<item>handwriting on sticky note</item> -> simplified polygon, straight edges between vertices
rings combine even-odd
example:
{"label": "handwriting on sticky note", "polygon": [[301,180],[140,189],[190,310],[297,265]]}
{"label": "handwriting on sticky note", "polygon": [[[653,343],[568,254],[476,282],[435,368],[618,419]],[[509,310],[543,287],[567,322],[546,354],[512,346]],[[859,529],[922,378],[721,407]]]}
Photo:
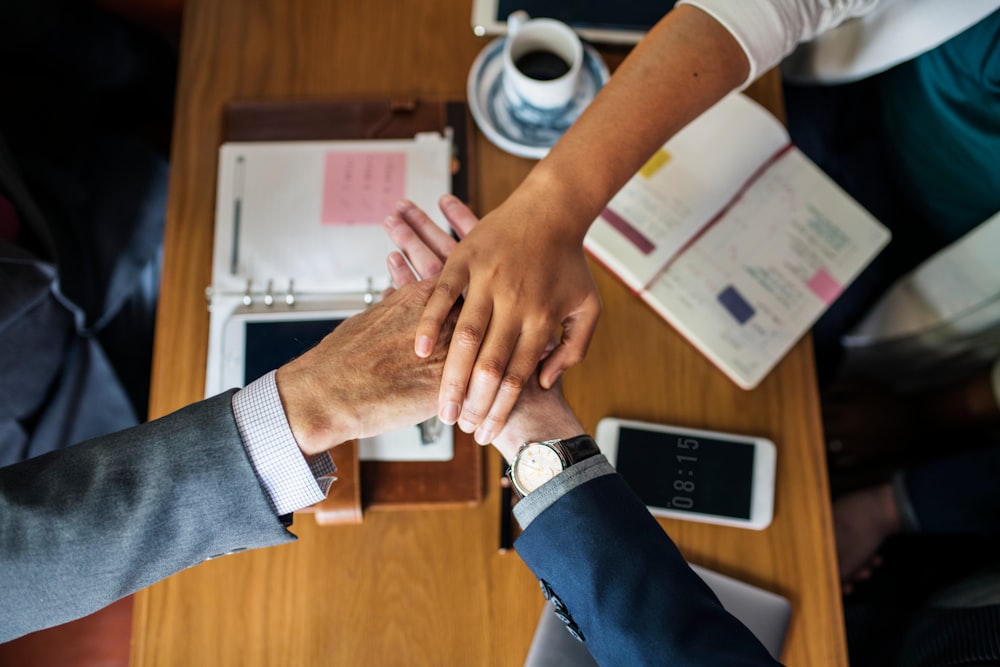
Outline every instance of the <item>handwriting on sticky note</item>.
{"label": "handwriting on sticky note", "polygon": [[395,208],[395,203],[405,195],[406,165],[406,154],[402,152],[347,152],[336,151],[325,154],[322,218],[323,224],[377,224]]}

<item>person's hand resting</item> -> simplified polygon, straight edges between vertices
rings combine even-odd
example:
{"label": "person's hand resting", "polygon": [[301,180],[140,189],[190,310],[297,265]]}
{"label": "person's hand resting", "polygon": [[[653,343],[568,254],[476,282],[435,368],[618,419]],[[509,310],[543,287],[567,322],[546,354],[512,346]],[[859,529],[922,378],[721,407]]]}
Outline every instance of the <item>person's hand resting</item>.
{"label": "person's hand resting", "polygon": [[276,371],[277,388],[293,434],[303,452],[308,455],[320,453],[351,439],[367,437],[419,423],[433,416],[436,410],[436,397],[454,317],[444,319],[440,341],[426,358],[417,358],[412,352],[412,339],[419,316],[434,286],[433,280],[387,291],[384,299],[343,322],[316,346]]}
{"label": "person's hand resting", "polygon": [[904,452],[920,432],[922,420],[920,414],[903,398],[880,386],[868,383],[852,381],[836,383],[823,392],[821,399],[824,433],[831,466],[835,468],[848,468],[871,462],[890,460]]}
{"label": "person's hand resting", "polygon": [[844,592],[849,594],[856,583],[870,578],[873,568],[879,564],[878,551],[885,540],[901,530],[901,520],[894,493],[890,484],[886,483],[848,493],[834,501],[833,514],[839,572]]}
{"label": "person's hand resting", "polygon": [[993,387],[993,367],[987,367],[963,378],[913,394],[896,394],[883,387],[861,381],[840,381],[824,391],[821,397],[824,429],[832,467],[845,468],[871,462],[897,462],[901,459],[943,453],[942,446],[947,446],[949,452],[954,452],[978,440],[957,435],[965,430],[994,429],[1000,426],[1000,410]]}
{"label": "person's hand resting", "polygon": [[[443,197],[440,208],[464,238],[449,255],[416,330],[415,349],[418,355],[426,356],[440,336],[442,322],[464,294],[463,304],[447,356],[440,390],[438,415],[445,423],[456,423],[463,431],[474,433],[479,443],[488,443],[499,433],[525,384],[532,381],[540,360],[561,326],[561,339],[542,364],[537,377],[543,387],[550,387],[564,370],[583,359],[601,311],[600,299],[584,255],[582,237],[569,236],[552,220],[560,213],[545,208],[545,197],[510,199],[476,224],[474,215],[454,196]],[[465,229],[459,221],[472,219]],[[542,202],[525,205],[524,201]]]}

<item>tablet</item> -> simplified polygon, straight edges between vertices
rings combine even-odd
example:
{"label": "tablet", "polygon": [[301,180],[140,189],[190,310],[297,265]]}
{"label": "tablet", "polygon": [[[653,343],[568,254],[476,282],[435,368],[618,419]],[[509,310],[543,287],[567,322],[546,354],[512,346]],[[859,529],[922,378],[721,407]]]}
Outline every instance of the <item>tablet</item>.
{"label": "tablet", "polygon": [[473,0],[471,25],[476,36],[506,34],[506,19],[513,11],[524,10],[533,18],[545,17],[558,19],[572,26],[583,38],[596,43],[621,44],[635,44],[675,3],[671,1],[636,0],[626,3],[612,3],[599,0],[579,0],[572,2],[564,0]]}
{"label": "tablet", "polygon": [[337,308],[329,310],[273,311],[237,311],[226,321],[223,332],[221,382],[223,388],[244,386],[297,357],[317,344],[338,325],[353,314],[360,312],[360,308]]}
{"label": "tablet", "polygon": [[[222,349],[221,390],[230,387],[242,387],[299,356],[317,344],[347,318],[359,312],[363,306],[342,304],[321,310],[295,310],[241,309],[231,315],[224,325]],[[434,418],[424,423],[359,440],[359,456],[361,460],[404,461],[446,461],[453,457],[453,430]]]}

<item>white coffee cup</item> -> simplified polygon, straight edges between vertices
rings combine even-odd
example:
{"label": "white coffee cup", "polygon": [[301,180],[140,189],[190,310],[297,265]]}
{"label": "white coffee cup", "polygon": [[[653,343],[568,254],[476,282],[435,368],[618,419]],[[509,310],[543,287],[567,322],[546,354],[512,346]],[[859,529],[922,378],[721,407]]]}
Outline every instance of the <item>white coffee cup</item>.
{"label": "white coffee cup", "polygon": [[507,22],[507,34],[503,48],[503,88],[506,99],[514,116],[524,121],[537,122],[565,108],[573,99],[576,93],[584,58],[583,46],[577,34],[566,24],[554,19],[545,18],[531,19],[525,11],[516,11],[509,16]]}

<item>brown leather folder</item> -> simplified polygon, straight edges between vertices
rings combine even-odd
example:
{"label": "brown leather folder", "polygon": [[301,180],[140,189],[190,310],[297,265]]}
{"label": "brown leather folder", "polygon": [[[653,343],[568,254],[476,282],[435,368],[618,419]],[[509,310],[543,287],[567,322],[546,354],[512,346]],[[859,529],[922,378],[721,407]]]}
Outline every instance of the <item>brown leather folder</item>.
{"label": "brown leather folder", "polygon": [[[310,99],[306,100],[251,100],[230,102],[224,109],[222,141],[288,141],[410,138],[421,131],[448,131],[452,133],[455,150],[452,168],[452,193],[476,208],[470,171],[474,164],[472,124],[464,100],[385,99],[345,100]],[[330,452],[338,467],[337,478],[327,499],[312,508],[319,523],[356,523],[361,520],[362,508],[376,510],[465,506],[480,503],[484,494],[484,451],[467,434],[455,429],[454,457],[448,461],[409,462],[359,461],[357,442],[345,443]]]}

